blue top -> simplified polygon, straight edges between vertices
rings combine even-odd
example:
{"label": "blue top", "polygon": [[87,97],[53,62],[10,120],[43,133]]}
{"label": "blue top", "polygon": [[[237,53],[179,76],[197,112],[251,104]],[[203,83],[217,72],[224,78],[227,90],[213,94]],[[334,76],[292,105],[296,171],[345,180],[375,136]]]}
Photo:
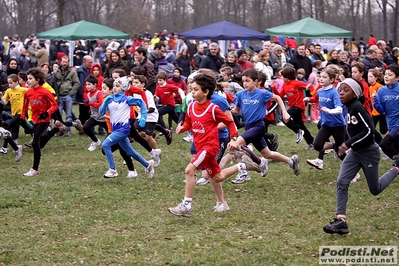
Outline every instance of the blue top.
{"label": "blue top", "polygon": [[391,87],[387,86],[388,85],[381,87],[378,91],[378,96],[375,97],[373,101],[374,107],[377,111],[381,114],[385,113],[386,121],[387,119],[388,129],[391,130],[394,128],[399,126],[399,83],[395,82]]}
{"label": "blue top", "polygon": [[[216,93],[213,93],[210,100],[213,104],[217,105],[223,112],[230,109],[230,105],[229,104],[225,98],[221,96]],[[219,139],[226,138],[230,137],[229,136],[229,132],[228,128],[226,128],[218,131],[218,135]]]}
{"label": "blue top", "polygon": [[253,122],[262,121],[266,113],[266,103],[273,97],[273,93],[266,90],[261,90],[257,88],[251,93],[246,90],[240,91],[236,94],[236,98],[234,100],[235,105],[241,109],[242,115],[246,124],[252,124]]}
{"label": "blue top", "polygon": [[130,117],[130,106],[139,106],[140,108],[141,117],[140,120],[146,120],[147,116],[147,111],[146,106],[143,100],[138,98],[134,98],[130,96],[126,96],[123,91],[118,93],[108,96],[100,107],[99,112],[101,116],[105,115],[106,111],[109,111],[111,127],[113,132],[120,131],[128,135],[130,131],[130,123],[129,125]]}
{"label": "blue top", "polygon": [[[338,91],[332,86],[320,88],[317,92],[318,98],[319,100],[320,108],[325,107],[329,109],[334,109],[337,107],[343,107],[343,105],[340,101]],[[321,124],[329,127],[342,126],[346,125],[345,117],[343,112],[339,114],[329,114],[325,112],[320,111],[320,116]]]}

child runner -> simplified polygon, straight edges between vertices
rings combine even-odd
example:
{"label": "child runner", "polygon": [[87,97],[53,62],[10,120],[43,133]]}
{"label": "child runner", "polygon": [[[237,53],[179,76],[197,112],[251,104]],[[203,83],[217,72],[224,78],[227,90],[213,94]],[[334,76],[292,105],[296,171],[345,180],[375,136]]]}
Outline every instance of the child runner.
{"label": "child runner", "polygon": [[243,156],[242,163],[221,170],[215,158],[219,151],[218,128],[219,123],[221,122],[228,126],[230,133],[230,137],[234,138],[238,135],[233,120],[223,113],[220,108],[211,102],[210,99],[216,86],[216,79],[212,76],[204,74],[199,74],[195,76],[191,85],[192,95],[195,101],[188,106],[187,112],[183,123],[179,123],[176,129],[176,133],[179,134],[190,129],[192,132],[197,153],[185,169],[186,179],[185,197],[182,202],[175,207],[167,209],[173,214],[179,216],[190,217],[192,212],[192,202],[195,186],[195,172],[203,167],[208,171],[212,183],[220,182],[241,169],[259,169],[259,166],[250,160],[249,156]]}
{"label": "child runner", "polygon": [[[338,153],[338,148],[344,140],[345,132],[345,120],[343,112],[342,104],[340,101],[337,89],[333,85],[336,75],[335,71],[331,68],[326,68],[320,73],[319,82],[322,88],[318,90],[314,96],[304,98],[305,102],[315,103],[319,102],[321,114],[320,123],[321,127],[318,132],[314,141],[314,149],[319,152],[318,158],[314,160],[306,160],[307,163],[317,169],[322,170],[323,166],[324,150],[333,148]],[[333,135],[335,141],[335,145],[327,140]]]}
{"label": "child runner", "polygon": [[351,78],[347,78],[341,84],[339,88],[340,101],[347,106],[347,110],[346,119],[347,123],[346,128],[348,138],[339,147],[338,156],[344,156],[346,152],[347,154],[342,163],[337,182],[337,189],[336,216],[331,223],[323,227],[324,232],[331,234],[335,233],[340,234],[348,234],[349,231],[346,219],[346,209],[348,198],[348,189],[351,182],[361,168],[364,172],[370,192],[374,195],[380,194],[395,178],[399,172],[399,156],[393,157],[393,167],[381,177],[378,177],[380,156],[379,146],[374,142],[374,129],[372,120],[367,111],[362,105],[362,101],[364,101],[362,85],[357,81]]}
{"label": "child runner", "polygon": [[398,133],[399,131],[399,103],[398,99],[399,91],[399,66],[392,64],[388,66],[385,72],[384,81],[386,85],[373,94],[374,100],[373,99],[374,107],[380,114],[385,113],[386,118],[389,132],[382,140],[379,144],[382,150],[388,157],[392,159],[394,155],[399,155],[399,148],[397,144],[399,137]]}
{"label": "child runner", "polygon": [[[383,75],[380,70],[374,69],[369,69],[368,74],[368,83],[370,84],[369,91],[372,101],[374,97],[373,95],[377,95],[373,92],[377,92],[384,85],[380,84],[383,83]],[[386,120],[385,115],[385,113],[380,114],[372,105],[372,117],[374,126],[376,129],[376,127],[379,122],[379,131],[380,133],[375,136],[378,145],[381,141],[380,134],[385,134],[387,133],[388,129]]]}
{"label": "child runner", "polygon": [[23,176],[31,177],[39,174],[39,167],[41,156],[41,149],[40,144],[45,138],[49,138],[48,134],[45,134],[50,123],[51,115],[57,110],[58,106],[52,94],[46,89],[42,87],[45,82],[45,74],[38,68],[32,68],[27,72],[28,76],[28,83],[30,88],[25,93],[23,109],[20,118],[24,120],[28,110],[29,104],[32,112],[32,120],[34,124],[33,140],[32,145],[34,154],[33,165],[31,169],[27,172]]}
{"label": "child runner", "polygon": [[129,122],[130,116],[130,106],[140,106],[141,116],[139,123],[140,127],[144,127],[147,115],[146,104],[140,99],[136,99],[130,96],[126,96],[124,92],[129,89],[130,85],[129,79],[125,76],[114,80],[113,95],[109,95],[104,101],[99,110],[101,116],[105,115],[106,111],[109,111],[111,125],[112,127],[112,132],[103,142],[102,147],[106,155],[109,165],[109,169],[104,175],[105,178],[110,178],[117,177],[118,175],[114,162],[111,146],[117,144],[130,156],[141,163],[146,168],[145,171],[148,174],[149,178],[153,178],[154,174],[154,161],[152,160],[147,161],[137,152],[133,148],[130,144],[128,137],[130,130],[130,126]]}
{"label": "child runner", "polygon": [[91,74],[86,78],[85,83],[87,91],[87,97],[84,101],[84,104],[90,107],[90,117],[85,123],[83,127],[84,132],[91,138],[92,142],[87,151],[94,151],[101,144],[101,140],[98,139],[95,135],[93,129],[96,125],[102,125],[102,127],[107,128],[107,126],[104,119],[100,117],[99,112],[99,108],[103,102],[103,95],[97,88],[98,79],[93,75]]}
{"label": "child runner", "polygon": [[228,148],[233,149],[240,149],[242,145],[252,143],[257,150],[261,153],[264,158],[284,162],[288,164],[293,170],[295,175],[299,175],[300,171],[298,155],[294,155],[290,158],[283,155],[278,152],[270,151],[263,137],[265,133],[265,129],[263,119],[266,113],[266,104],[272,99],[276,100],[282,110],[284,122],[287,122],[290,118],[282,100],[279,96],[272,93],[266,90],[261,90],[257,88],[258,80],[258,73],[254,68],[245,70],[242,74],[243,83],[245,90],[238,92],[234,101],[236,106],[232,111],[233,114],[238,114],[241,110],[245,123],[245,132],[234,141],[230,142]]}
{"label": "child runner", "polygon": [[[131,157],[127,155],[125,151],[121,148],[120,148],[119,144],[116,144],[112,146],[111,147],[112,152],[119,150],[120,155],[121,155],[125,162],[127,167],[128,167],[128,172],[127,177],[130,178],[136,177],[139,175],[138,174],[134,167]],[[103,80],[102,85],[102,90],[103,98],[105,98],[112,94],[113,84],[114,80],[110,78],[108,79]],[[102,117],[104,117],[107,124],[108,133],[110,134],[112,133],[112,129],[111,124],[109,118],[109,114],[107,111],[106,114]],[[102,148],[102,152],[105,156],[105,153],[103,149]]]}
{"label": "child runner", "polygon": [[314,139],[309,131],[304,124],[303,117],[305,109],[304,94],[304,90],[307,89],[313,90],[313,86],[302,81],[296,80],[296,73],[294,68],[290,67],[287,67],[282,70],[282,74],[284,79],[284,83],[283,88],[281,92],[275,91],[280,97],[287,96],[288,104],[289,108],[288,113],[291,118],[287,121],[285,121],[285,125],[289,128],[296,133],[296,141],[297,145],[304,137],[308,145],[306,148],[308,150],[312,148]]}

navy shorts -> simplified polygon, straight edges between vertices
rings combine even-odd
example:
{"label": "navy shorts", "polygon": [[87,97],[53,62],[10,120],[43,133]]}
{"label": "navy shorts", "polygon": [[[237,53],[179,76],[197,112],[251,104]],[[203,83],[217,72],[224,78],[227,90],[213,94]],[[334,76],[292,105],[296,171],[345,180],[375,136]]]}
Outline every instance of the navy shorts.
{"label": "navy shorts", "polygon": [[245,126],[245,130],[246,130],[241,136],[245,141],[247,145],[251,143],[252,143],[255,148],[260,152],[261,151],[265,148],[267,147],[267,143],[263,137],[266,132],[265,130],[265,126],[263,120],[261,120],[250,124],[246,124]]}

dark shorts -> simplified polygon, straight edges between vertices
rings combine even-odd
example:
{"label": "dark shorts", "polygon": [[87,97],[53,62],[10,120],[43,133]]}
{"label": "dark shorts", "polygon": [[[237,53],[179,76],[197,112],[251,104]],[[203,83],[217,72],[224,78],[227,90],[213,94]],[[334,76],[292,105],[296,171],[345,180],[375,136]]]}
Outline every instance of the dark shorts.
{"label": "dark shorts", "polygon": [[268,146],[267,145],[265,140],[263,137],[265,133],[265,129],[264,122],[262,120],[249,124],[245,125],[245,130],[246,130],[241,136],[245,141],[247,145],[251,143],[253,144],[253,145],[259,152]]}
{"label": "dark shorts", "polygon": [[137,131],[142,132],[149,136],[152,136],[154,132],[156,124],[156,122],[146,122],[145,127],[143,128],[139,126],[139,121],[136,120],[134,125],[137,130]]}

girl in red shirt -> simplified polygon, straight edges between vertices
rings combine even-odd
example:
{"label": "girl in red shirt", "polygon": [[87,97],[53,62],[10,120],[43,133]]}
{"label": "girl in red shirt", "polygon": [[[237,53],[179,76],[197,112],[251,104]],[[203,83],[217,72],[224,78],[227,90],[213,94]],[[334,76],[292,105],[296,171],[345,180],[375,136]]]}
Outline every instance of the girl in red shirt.
{"label": "girl in red shirt", "polygon": [[28,76],[28,84],[30,88],[25,94],[23,109],[20,118],[24,120],[30,104],[32,115],[32,121],[34,124],[34,135],[32,144],[34,155],[33,165],[31,169],[23,175],[25,176],[30,177],[39,175],[39,167],[41,155],[41,147],[40,142],[47,142],[51,136],[50,134],[43,134],[46,132],[50,122],[51,116],[58,109],[58,105],[53,96],[48,90],[41,86],[46,82],[45,75],[39,68],[32,68],[27,72]]}
{"label": "girl in red shirt", "polygon": [[282,74],[284,82],[281,92],[276,91],[275,89],[274,93],[282,97],[286,95],[288,102],[289,109],[287,111],[292,118],[286,123],[284,122],[286,126],[296,133],[296,141],[297,145],[304,137],[308,145],[306,149],[311,149],[313,145],[314,138],[304,124],[303,119],[302,121],[303,114],[306,108],[304,100],[304,89],[312,91],[314,89],[312,85],[298,80],[296,80],[296,73],[295,69],[291,67],[287,67],[282,70]]}

